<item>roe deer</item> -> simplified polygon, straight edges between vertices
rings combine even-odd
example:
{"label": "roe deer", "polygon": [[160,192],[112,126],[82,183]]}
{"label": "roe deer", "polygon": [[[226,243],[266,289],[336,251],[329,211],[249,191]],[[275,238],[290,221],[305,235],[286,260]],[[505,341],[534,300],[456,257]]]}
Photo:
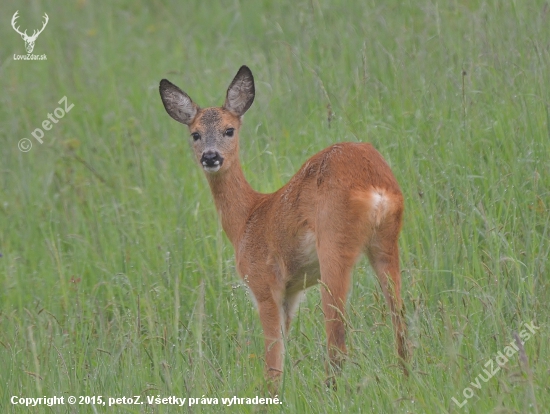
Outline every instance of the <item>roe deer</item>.
{"label": "roe deer", "polygon": [[409,353],[404,309],[400,293],[401,284],[398,248],[398,241],[404,207],[403,198],[398,184],[388,165],[378,151],[366,143],[339,143],[326,148],[309,159],[284,187],[271,194],[262,194],[253,190],[244,176],[239,159],[239,132],[243,115],[253,103],[255,92],[253,75],[248,67],[242,66],[228,88],[224,106],[200,109],[187,94],[164,78],[160,83],[160,94],[167,113],[175,120],[188,126],[196,159],[205,172],[223,228],[234,248],[237,269],[254,296],[264,332],[266,375],[271,390],[276,389],[281,377],[283,366],[284,335],[288,330],[303,291],[320,281],[330,363],[327,367],[329,383],[335,384],[331,373],[338,373],[346,354],[345,335],[345,307],[352,271],[362,252],[367,256],[376,273],[391,314],[398,354],[405,374]]}

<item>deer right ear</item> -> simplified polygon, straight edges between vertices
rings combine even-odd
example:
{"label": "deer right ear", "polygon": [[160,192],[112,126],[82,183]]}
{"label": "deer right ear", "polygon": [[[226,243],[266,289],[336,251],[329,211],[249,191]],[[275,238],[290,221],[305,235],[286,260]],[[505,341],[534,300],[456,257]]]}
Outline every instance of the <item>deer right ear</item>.
{"label": "deer right ear", "polygon": [[163,78],[160,83],[159,90],[163,104],[167,112],[172,118],[181,123],[186,125],[190,125],[196,116],[199,108],[186,93],[170,82]]}
{"label": "deer right ear", "polygon": [[227,91],[226,99],[223,108],[228,110],[236,114],[240,117],[247,111],[254,101],[255,93],[254,79],[251,70],[246,66],[242,66],[239,70],[229,87]]}

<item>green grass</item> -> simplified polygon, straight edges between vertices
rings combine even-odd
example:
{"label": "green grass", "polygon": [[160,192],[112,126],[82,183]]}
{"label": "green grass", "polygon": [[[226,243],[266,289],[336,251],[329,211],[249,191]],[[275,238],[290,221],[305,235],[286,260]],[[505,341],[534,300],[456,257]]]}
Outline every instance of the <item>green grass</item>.
{"label": "green grass", "polygon": [[[350,354],[336,393],[324,388],[325,335],[318,288],[311,289],[301,307],[288,340],[280,407],[195,405],[186,412],[545,413],[550,405],[549,263],[550,247],[550,5],[545,1],[386,1],[228,2],[130,1],[18,2],[10,0],[1,3],[0,105],[0,411],[45,413],[102,412],[169,413],[177,410],[170,405],[67,406],[25,408],[10,404],[10,397],[75,396],[250,397],[263,396],[263,343],[259,318],[236,274],[232,247],[221,230],[206,181],[192,158],[186,130],[166,116],[158,92],[158,82],[164,76],[184,89],[200,106],[221,105],[227,86],[241,64],[248,64],[256,77],[256,101],[246,116],[240,140],[244,172],[254,188],[268,193],[282,186],[310,155],[337,141],[371,141],[390,163],[406,197],[406,216],[400,241],[404,294],[410,332],[415,349],[410,379],[404,379],[397,365],[390,319],[373,273],[364,260],[357,267],[348,308]],[[540,329],[525,345],[526,366],[517,354],[460,409],[453,403],[484,369],[484,364],[513,340],[513,333],[532,320]],[[22,30],[38,28],[44,11],[51,17],[32,53],[48,55],[46,61],[13,61],[13,54],[25,54],[24,43],[8,24],[17,9]],[[75,106],[38,143],[31,135],[64,96]],[[17,149],[19,139],[29,138],[34,146],[25,154]]]}

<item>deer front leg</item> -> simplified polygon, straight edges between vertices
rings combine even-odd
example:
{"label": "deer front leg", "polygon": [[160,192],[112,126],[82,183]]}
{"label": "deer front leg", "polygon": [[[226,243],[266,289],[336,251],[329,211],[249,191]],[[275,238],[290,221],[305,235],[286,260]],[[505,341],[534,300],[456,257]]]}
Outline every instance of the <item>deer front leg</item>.
{"label": "deer front leg", "polygon": [[282,305],[275,300],[272,295],[264,300],[258,302],[259,315],[263,329],[264,335],[266,374],[265,374],[269,389],[272,394],[275,393],[279,385],[283,371],[283,356],[284,347],[282,331]]}

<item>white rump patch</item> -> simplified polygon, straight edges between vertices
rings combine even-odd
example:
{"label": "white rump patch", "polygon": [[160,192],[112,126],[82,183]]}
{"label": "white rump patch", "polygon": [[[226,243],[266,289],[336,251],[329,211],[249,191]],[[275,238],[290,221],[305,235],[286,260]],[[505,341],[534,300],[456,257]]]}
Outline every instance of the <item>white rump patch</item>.
{"label": "white rump patch", "polygon": [[387,212],[388,204],[388,200],[383,190],[375,189],[371,194],[372,204],[371,209],[372,207],[373,221],[375,226],[379,226]]}

